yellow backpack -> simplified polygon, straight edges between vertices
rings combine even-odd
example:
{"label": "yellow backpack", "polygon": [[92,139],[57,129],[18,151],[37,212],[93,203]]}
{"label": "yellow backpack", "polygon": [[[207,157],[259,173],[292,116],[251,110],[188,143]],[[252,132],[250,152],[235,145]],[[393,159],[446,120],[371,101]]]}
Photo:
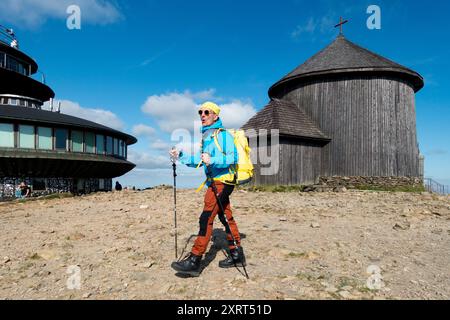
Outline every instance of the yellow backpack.
{"label": "yellow backpack", "polygon": [[[227,179],[225,182],[227,184],[239,185],[243,185],[248,183],[252,180],[254,173],[254,167],[251,161],[251,149],[249,146],[247,138],[243,130],[228,129],[227,132],[229,132],[232,137],[238,153],[238,163],[230,167],[230,174],[234,179],[231,181]],[[223,129],[217,129],[212,136],[214,140],[216,146],[221,153],[225,154],[219,143],[218,139],[218,135]],[[198,193],[206,185],[207,180],[201,184],[197,191]],[[202,162],[196,167],[199,168]]]}
{"label": "yellow backpack", "polygon": [[[248,140],[245,134],[245,130],[226,129],[234,139],[234,143],[236,147],[238,154],[238,162],[236,166],[232,166],[236,177],[235,182],[236,185],[241,185],[249,183],[252,180],[254,172],[254,167],[251,161],[251,148],[249,147]],[[224,153],[218,141],[218,135],[222,129],[218,129],[214,135],[214,140],[216,145],[220,152]]]}

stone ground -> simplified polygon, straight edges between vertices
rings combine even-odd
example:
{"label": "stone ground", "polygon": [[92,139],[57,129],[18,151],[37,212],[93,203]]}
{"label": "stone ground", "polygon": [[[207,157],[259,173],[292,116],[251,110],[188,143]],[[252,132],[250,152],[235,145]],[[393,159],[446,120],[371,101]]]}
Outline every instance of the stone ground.
{"label": "stone ground", "polygon": [[[184,278],[177,276],[169,266],[174,259],[173,194],[171,189],[158,188],[150,191],[95,194],[83,197],[0,204],[0,299],[357,299],[450,299],[450,197],[425,194],[350,191],[339,193],[272,193],[237,191],[232,195],[232,206],[241,232],[248,262],[249,281],[237,269],[221,270],[217,264],[224,256],[222,250],[224,233],[218,220],[215,225],[215,239],[203,263],[204,270],[199,278]],[[202,194],[197,194],[192,190],[178,190],[179,252],[183,249],[189,238],[197,232],[199,215],[202,208]],[[76,285],[73,266],[80,267],[81,289],[71,290],[67,288]]]}

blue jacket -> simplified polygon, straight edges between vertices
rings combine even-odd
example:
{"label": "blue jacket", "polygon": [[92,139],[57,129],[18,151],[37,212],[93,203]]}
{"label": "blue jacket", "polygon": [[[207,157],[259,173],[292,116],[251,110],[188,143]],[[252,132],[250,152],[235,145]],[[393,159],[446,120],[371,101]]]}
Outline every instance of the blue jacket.
{"label": "blue jacket", "polygon": [[[201,153],[208,153],[211,158],[211,163],[209,167],[211,171],[212,177],[216,180],[221,180],[221,178],[228,180],[230,172],[234,172],[232,166],[238,164],[238,153],[235,145],[233,136],[225,130],[220,131],[218,137],[218,142],[223,151],[222,152],[218,149],[213,137],[216,130],[223,127],[222,121],[220,119],[210,126],[202,127],[201,131],[204,136],[207,131],[210,133],[203,139],[203,150],[194,155],[188,155],[182,152],[180,154],[180,162],[190,167],[197,167],[201,161]],[[203,165],[206,176],[207,174],[207,167]],[[210,183],[208,180],[207,184],[209,187]]]}

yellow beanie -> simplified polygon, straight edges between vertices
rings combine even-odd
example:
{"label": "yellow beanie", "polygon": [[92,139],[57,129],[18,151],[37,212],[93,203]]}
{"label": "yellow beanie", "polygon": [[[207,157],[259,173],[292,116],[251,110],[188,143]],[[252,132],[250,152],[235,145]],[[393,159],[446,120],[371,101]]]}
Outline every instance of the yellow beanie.
{"label": "yellow beanie", "polygon": [[205,102],[205,103],[201,105],[200,110],[204,110],[208,109],[212,111],[217,115],[220,115],[221,110],[219,106],[216,104],[212,102]]}

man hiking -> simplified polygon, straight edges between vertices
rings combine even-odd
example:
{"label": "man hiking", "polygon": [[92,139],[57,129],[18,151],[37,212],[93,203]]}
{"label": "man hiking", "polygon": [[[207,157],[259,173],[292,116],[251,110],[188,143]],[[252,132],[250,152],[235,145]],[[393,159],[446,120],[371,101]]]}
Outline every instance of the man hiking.
{"label": "man hiking", "polygon": [[[219,268],[230,268],[237,265],[245,267],[245,258],[243,250],[240,244],[240,236],[236,222],[233,217],[229,198],[234,189],[235,175],[233,168],[238,163],[238,155],[233,138],[223,127],[222,122],[219,117],[221,109],[217,105],[211,102],[206,102],[199,108],[199,116],[201,117],[203,138],[201,152],[191,156],[176,150],[171,150],[170,155],[175,158],[179,158],[182,163],[190,167],[198,167],[202,164],[208,178],[206,184],[208,188],[205,195],[203,212],[199,218],[200,229],[190,254],[183,260],[172,263],[172,268],[181,273],[198,276],[200,272],[200,262],[206,250],[212,234],[214,220],[217,214],[225,226],[227,221],[233,237],[227,232],[227,237],[229,248],[229,254],[226,259],[219,262]],[[220,202],[224,211],[221,213]],[[217,190],[217,197],[213,192]]]}

